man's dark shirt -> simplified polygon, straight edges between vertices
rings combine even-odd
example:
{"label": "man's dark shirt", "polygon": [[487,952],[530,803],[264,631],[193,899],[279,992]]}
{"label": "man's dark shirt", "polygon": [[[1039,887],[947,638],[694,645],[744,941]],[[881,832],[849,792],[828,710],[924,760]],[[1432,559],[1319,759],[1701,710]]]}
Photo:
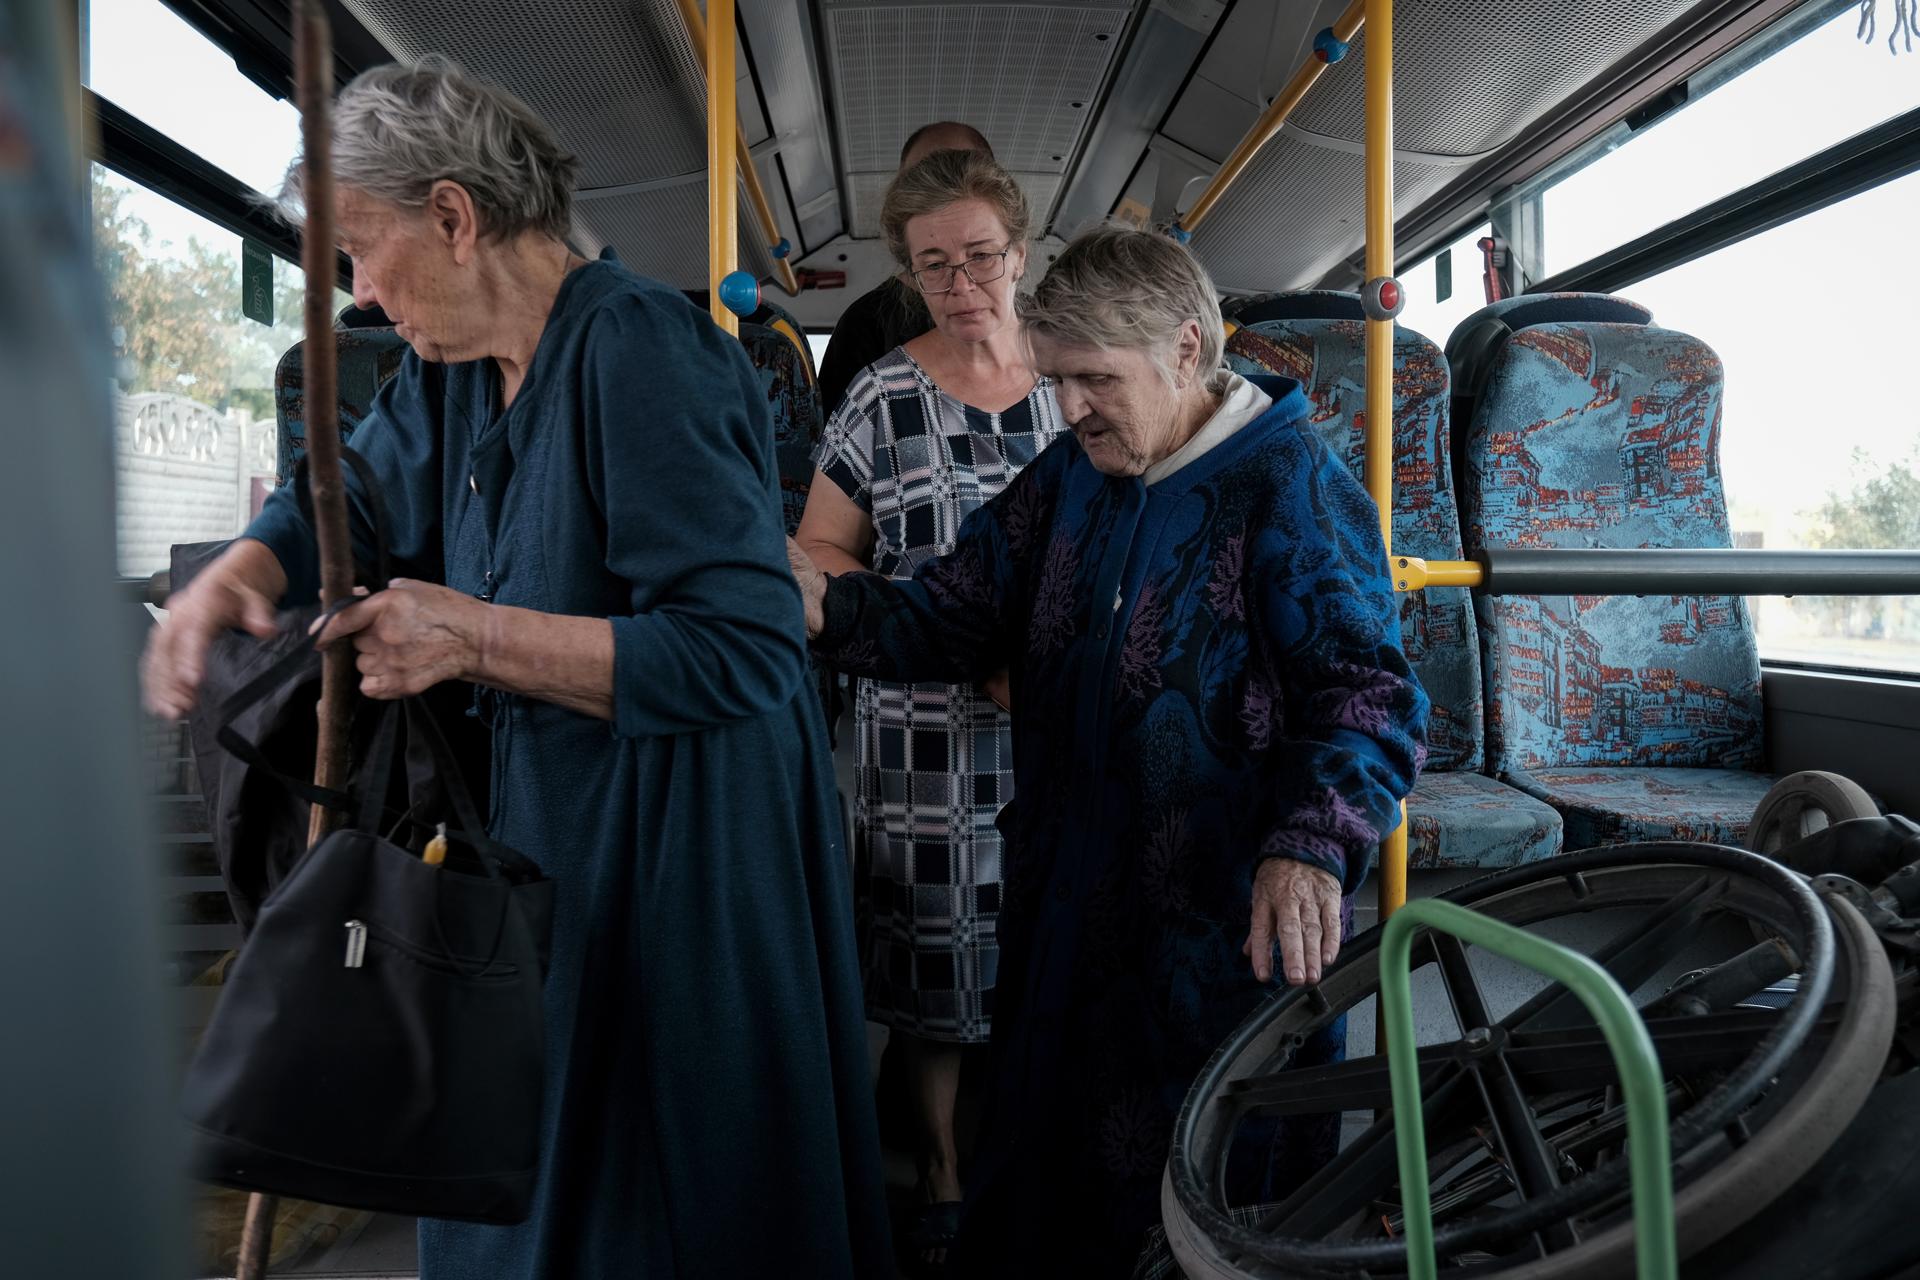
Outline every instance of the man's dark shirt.
{"label": "man's dark shirt", "polygon": [[934,326],[921,299],[892,277],[847,306],[837,323],[819,369],[819,389],[823,414],[830,418],[845,397],[852,382],[859,372],[899,345],[929,331]]}

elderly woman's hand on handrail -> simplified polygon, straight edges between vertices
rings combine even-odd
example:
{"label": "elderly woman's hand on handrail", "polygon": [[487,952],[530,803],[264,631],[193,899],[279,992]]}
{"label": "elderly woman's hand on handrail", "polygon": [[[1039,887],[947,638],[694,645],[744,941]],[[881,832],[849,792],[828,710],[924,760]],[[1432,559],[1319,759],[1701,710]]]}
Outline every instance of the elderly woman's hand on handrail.
{"label": "elderly woman's hand on handrail", "polygon": [[1338,956],[1341,939],[1341,884],[1333,875],[1309,864],[1284,857],[1269,857],[1259,865],[1253,884],[1251,930],[1242,952],[1250,957],[1256,978],[1265,983],[1272,975],[1272,948],[1278,938],[1286,981],[1295,986],[1316,984]]}

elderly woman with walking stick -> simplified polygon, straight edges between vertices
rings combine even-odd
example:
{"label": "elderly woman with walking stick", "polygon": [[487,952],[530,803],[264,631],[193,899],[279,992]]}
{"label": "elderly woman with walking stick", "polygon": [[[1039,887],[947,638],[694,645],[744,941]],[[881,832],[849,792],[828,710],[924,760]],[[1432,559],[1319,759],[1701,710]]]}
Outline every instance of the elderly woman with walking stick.
{"label": "elderly woman with walking stick", "polygon": [[[764,401],[744,351],[674,291],[568,249],[573,160],[525,105],[438,59],[366,72],[340,94],[333,133],[338,239],[353,261],[356,302],[382,306],[414,349],[352,439],[386,491],[398,580],[334,619],[321,639],[354,647],[364,695],[397,699],[449,679],[480,686],[476,709],[492,730],[492,837],[536,859],[557,890],[545,1008],[547,1051],[542,1168],[532,1216],[518,1227],[422,1222],[422,1280],[527,1280],[627,1276],[887,1275],[890,1263],[837,804],[817,701],[807,686],[801,603],[784,557],[775,463]],[[276,603],[310,600],[316,589],[315,535],[298,503],[282,492],[227,552],[174,601],[144,660],[147,703],[162,715],[192,706],[210,638],[227,626],[270,633]],[[356,536],[365,539],[368,507],[354,494]]]}

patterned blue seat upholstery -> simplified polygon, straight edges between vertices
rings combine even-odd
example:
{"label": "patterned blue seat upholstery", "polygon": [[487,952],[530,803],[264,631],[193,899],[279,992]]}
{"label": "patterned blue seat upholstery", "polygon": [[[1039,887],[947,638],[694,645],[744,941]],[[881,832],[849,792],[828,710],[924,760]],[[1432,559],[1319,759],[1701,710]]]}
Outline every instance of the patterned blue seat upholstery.
{"label": "patterned blue seat upholstery", "polygon": [[[778,305],[763,299],[759,308],[739,322],[739,337],[759,374],[771,410],[781,482],[784,518],[789,536],[797,530],[814,474],[813,450],[825,425],[817,387],[817,372],[803,328],[793,316]],[[705,290],[688,290],[686,295],[704,310],[708,305]]]}
{"label": "patterned blue seat upholstery", "polygon": [[1416,868],[1502,868],[1551,857],[1561,852],[1564,844],[1562,815],[1553,807],[1481,772],[1426,769],[1408,800],[1409,840],[1408,866]]}
{"label": "patterned blue seat upholstery", "polygon": [[[343,312],[336,329],[337,379],[341,439],[345,443],[370,409],[375,394],[397,372],[408,347],[382,314],[350,308]],[[304,340],[291,346],[276,364],[274,395],[278,431],[277,476],[284,484],[305,448],[305,413]]]}
{"label": "patterned blue seat upholstery", "polygon": [[[1476,602],[1487,691],[1487,744],[1492,771],[1561,810],[1570,849],[1628,840],[1682,838],[1739,844],[1749,817],[1772,780],[1764,774],[1759,662],[1744,601],[1728,597],[1508,597],[1483,597]],[[1719,466],[1722,372],[1719,358],[1697,338],[1652,326],[1648,312],[1619,298],[1567,295],[1509,300],[1464,321],[1448,347],[1475,406],[1462,446],[1462,511],[1470,553],[1489,547],[1727,547],[1731,537]]]}
{"label": "patterned blue seat upholstery", "polygon": [[[1428,763],[1409,801],[1409,864],[1416,867],[1499,867],[1550,857],[1561,848],[1561,820],[1553,808],[1477,772],[1484,762],[1481,680],[1469,595],[1463,588],[1438,588],[1402,597],[1403,642],[1432,703]],[[1228,363],[1240,373],[1275,373],[1301,380],[1314,406],[1313,423],[1324,439],[1360,476],[1364,459],[1365,317],[1356,294],[1312,291],[1237,299],[1222,310],[1239,327],[1227,340]],[[1453,491],[1448,439],[1449,376],[1446,364],[1432,341],[1401,327],[1395,340],[1395,549],[1428,558],[1459,559],[1461,535]]]}

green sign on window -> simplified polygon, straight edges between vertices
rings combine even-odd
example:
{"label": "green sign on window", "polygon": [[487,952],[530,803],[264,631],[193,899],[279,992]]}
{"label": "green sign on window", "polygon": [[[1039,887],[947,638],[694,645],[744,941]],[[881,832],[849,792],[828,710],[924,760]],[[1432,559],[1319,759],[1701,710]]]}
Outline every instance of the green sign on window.
{"label": "green sign on window", "polygon": [[273,257],[266,247],[249,239],[242,243],[242,311],[246,317],[270,327],[274,324],[273,269]]}
{"label": "green sign on window", "polygon": [[1436,302],[1445,302],[1450,298],[1452,290],[1451,267],[1451,249],[1440,251],[1435,260],[1436,292]]}

